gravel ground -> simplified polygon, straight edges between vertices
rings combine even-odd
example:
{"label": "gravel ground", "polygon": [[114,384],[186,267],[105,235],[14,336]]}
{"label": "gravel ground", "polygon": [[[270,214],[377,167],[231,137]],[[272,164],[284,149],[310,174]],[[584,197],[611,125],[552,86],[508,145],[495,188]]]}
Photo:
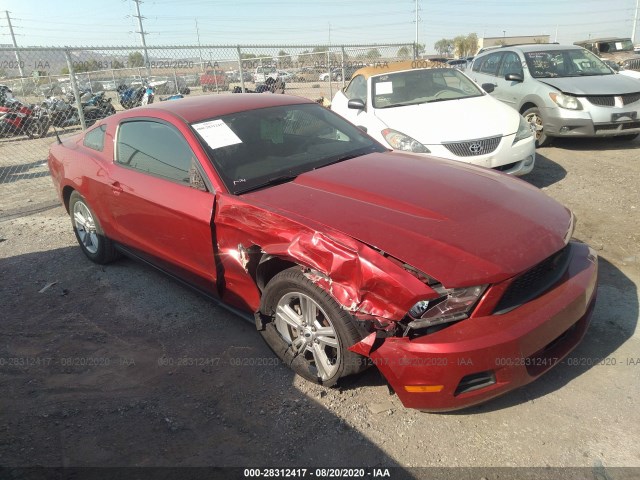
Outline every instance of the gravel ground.
{"label": "gravel ground", "polygon": [[325,389],[306,382],[278,363],[252,325],[148,267],[125,259],[104,268],[90,263],[77,247],[66,212],[60,207],[46,208],[53,188],[31,198],[32,205],[14,206],[18,191],[47,178],[26,179],[0,185],[3,204],[12,206],[0,213],[0,308],[3,313],[0,347],[0,466],[320,466],[483,467],[514,466],[611,468],[640,466],[640,447],[638,443],[640,372],[638,314],[640,196],[638,182],[640,167],[637,138],[633,143],[609,140],[559,141],[552,147],[540,149],[535,172],[523,178],[574,210],[578,218],[576,237],[593,245],[600,256],[600,285],[598,303],[585,340],[567,361],[530,385],[484,405],[452,414],[429,414],[403,408],[374,368],[337,389]]}

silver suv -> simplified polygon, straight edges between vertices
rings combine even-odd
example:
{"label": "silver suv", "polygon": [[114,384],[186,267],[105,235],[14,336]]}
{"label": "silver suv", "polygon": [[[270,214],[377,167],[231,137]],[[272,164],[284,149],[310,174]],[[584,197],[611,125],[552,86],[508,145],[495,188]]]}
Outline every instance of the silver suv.
{"label": "silver suv", "polygon": [[508,46],[487,52],[474,58],[466,73],[496,98],[518,110],[535,129],[537,146],[547,145],[553,137],[591,137],[614,136],[631,141],[640,134],[640,82],[636,79],[616,74],[591,52],[578,46],[550,44],[530,44],[532,45]]}

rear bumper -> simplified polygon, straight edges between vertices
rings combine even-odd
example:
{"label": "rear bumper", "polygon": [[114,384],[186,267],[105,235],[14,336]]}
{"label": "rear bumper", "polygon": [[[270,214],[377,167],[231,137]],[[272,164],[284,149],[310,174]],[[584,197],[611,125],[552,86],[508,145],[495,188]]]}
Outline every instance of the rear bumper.
{"label": "rear bumper", "polygon": [[[430,411],[442,411],[455,410],[484,402],[533,381],[558,363],[576,347],[586,332],[595,302],[597,279],[597,259],[594,252],[585,244],[572,243],[571,259],[564,277],[553,288],[537,298],[505,314],[469,318],[438,332],[411,340],[407,337],[393,337],[385,339],[380,346],[368,355],[388,381],[406,407]],[[433,390],[428,392],[418,391],[421,387]]]}

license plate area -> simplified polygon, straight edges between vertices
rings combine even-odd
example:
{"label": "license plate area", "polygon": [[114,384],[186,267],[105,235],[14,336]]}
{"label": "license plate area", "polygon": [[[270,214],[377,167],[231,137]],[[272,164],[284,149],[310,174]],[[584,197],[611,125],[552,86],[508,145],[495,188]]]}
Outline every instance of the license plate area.
{"label": "license plate area", "polygon": [[623,122],[632,121],[637,119],[637,111],[632,111],[634,112],[625,112],[613,113],[611,116],[611,121],[614,122]]}

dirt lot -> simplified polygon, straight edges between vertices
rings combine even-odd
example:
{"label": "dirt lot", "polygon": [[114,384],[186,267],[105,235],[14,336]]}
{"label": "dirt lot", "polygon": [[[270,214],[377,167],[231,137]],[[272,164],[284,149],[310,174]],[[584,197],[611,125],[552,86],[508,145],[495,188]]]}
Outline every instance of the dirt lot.
{"label": "dirt lot", "polygon": [[[535,171],[524,179],[574,210],[578,218],[576,237],[593,245],[600,256],[600,287],[597,307],[587,337],[570,358],[535,383],[482,406],[452,414],[430,414],[404,409],[374,368],[337,389],[326,389],[303,382],[277,361],[250,324],[147,267],[126,259],[104,268],[89,263],[77,247],[66,212],[60,207],[47,209],[41,198],[30,198],[32,203],[0,212],[0,341],[0,465],[11,466],[268,466],[559,466],[587,467],[594,472],[617,466],[640,466],[637,427],[640,423],[640,345],[638,335],[638,285],[640,281],[640,139],[630,142],[606,140],[558,141],[554,147],[540,149]],[[38,177],[0,186],[3,204],[14,205],[11,199]]]}

